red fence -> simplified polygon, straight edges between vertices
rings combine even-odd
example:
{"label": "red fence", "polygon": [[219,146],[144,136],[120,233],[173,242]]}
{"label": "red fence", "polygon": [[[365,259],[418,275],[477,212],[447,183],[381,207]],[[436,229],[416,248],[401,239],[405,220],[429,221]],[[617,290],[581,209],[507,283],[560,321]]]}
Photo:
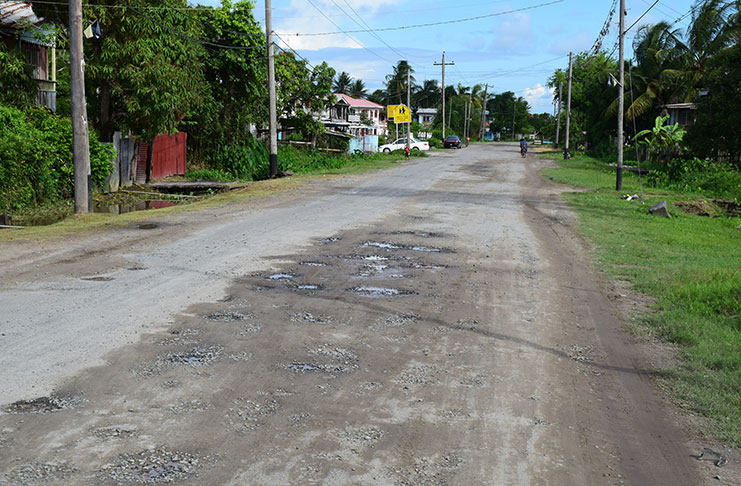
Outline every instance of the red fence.
{"label": "red fence", "polygon": [[151,179],[158,179],[173,175],[183,175],[186,171],[186,150],[187,134],[182,132],[171,135],[159,135],[155,137],[152,149],[151,160]]}

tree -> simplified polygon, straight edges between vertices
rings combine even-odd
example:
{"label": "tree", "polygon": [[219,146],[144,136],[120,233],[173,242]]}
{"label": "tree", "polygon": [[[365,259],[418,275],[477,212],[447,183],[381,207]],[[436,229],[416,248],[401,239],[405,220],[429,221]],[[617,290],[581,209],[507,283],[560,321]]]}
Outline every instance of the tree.
{"label": "tree", "polygon": [[[407,96],[407,81],[408,73],[414,73],[414,69],[405,60],[401,60],[393,68],[393,72],[386,76],[386,90],[389,96],[394,99],[398,99],[398,103],[402,105],[405,101]],[[410,76],[410,81],[413,87],[414,86],[415,80],[414,76]]]}
{"label": "tree", "polygon": [[337,77],[334,81],[332,88],[335,93],[349,94],[352,81],[352,79],[348,73],[343,71]]}
{"label": "tree", "polygon": [[33,106],[36,96],[37,87],[35,82],[32,77],[31,67],[25,60],[20,51],[7,49],[4,43],[0,43],[0,104],[22,108]]}
{"label": "tree", "polygon": [[412,104],[414,108],[430,108],[438,106],[440,105],[442,93],[437,81],[438,80],[424,80],[421,86],[419,86],[414,90],[412,98]]}
{"label": "tree", "polygon": [[367,98],[367,93],[365,85],[363,81],[359,79],[350,84],[349,91],[349,95],[355,98],[362,99]]}
{"label": "tree", "polygon": [[147,0],[132,0],[127,3],[129,8],[112,8],[86,7],[84,11],[85,24],[97,18],[104,34],[102,38],[87,40],[85,48],[86,56],[87,98],[90,105],[91,120],[100,132],[102,140],[109,141],[114,130],[131,130],[150,138],[160,133],[171,133],[204,102],[206,87],[203,65],[207,50],[196,39],[201,37],[201,26],[196,17],[185,11],[187,4],[185,0],[163,0],[160,6],[173,8],[147,9],[150,4]]}
{"label": "tree", "polygon": [[380,89],[376,89],[372,94],[368,96],[367,100],[383,105],[387,105],[389,97],[387,91]]}
{"label": "tree", "polygon": [[741,157],[741,94],[739,90],[741,83],[741,45],[737,44],[718,53],[708,62],[705,81],[710,95],[700,98],[695,124],[688,129],[687,142],[693,153],[704,158],[717,158],[724,153],[741,168],[739,161]]}

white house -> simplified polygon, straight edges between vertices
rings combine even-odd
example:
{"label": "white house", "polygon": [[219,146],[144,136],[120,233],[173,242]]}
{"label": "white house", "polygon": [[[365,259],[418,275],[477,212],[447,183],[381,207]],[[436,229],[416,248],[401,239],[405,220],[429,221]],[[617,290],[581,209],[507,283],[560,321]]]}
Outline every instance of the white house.
{"label": "white house", "polygon": [[418,108],[415,114],[415,120],[424,126],[429,127],[433,123],[434,119],[437,114],[438,110],[437,108]]}

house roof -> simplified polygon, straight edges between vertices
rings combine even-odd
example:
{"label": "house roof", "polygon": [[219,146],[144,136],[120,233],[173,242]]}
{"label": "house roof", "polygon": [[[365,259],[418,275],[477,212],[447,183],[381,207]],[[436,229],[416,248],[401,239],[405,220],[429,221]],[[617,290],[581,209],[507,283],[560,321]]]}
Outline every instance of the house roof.
{"label": "house roof", "polygon": [[356,108],[369,108],[384,109],[384,106],[381,105],[368,100],[354,98],[342,93],[335,93],[335,97],[345,100],[351,107]]}
{"label": "house roof", "polygon": [[438,110],[437,108],[418,108],[416,113],[419,114],[436,114]]}
{"label": "house roof", "polygon": [[694,103],[674,103],[676,104],[671,104],[663,105],[662,108],[673,109],[697,109],[697,105]]}
{"label": "house roof", "polygon": [[14,1],[0,1],[0,26],[14,29],[23,27],[30,24],[35,24],[41,21],[33,12],[31,3]]}

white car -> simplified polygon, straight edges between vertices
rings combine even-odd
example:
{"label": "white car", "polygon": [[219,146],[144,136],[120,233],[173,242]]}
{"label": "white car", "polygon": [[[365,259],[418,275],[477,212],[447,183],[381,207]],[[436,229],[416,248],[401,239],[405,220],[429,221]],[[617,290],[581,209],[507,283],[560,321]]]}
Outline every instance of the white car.
{"label": "white car", "polygon": [[[391,152],[395,150],[404,150],[406,146],[407,140],[406,138],[400,138],[392,143],[386,144],[379,146],[379,151],[387,153]],[[430,149],[428,142],[423,142],[411,137],[410,140],[410,150],[417,150],[426,151]]]}

